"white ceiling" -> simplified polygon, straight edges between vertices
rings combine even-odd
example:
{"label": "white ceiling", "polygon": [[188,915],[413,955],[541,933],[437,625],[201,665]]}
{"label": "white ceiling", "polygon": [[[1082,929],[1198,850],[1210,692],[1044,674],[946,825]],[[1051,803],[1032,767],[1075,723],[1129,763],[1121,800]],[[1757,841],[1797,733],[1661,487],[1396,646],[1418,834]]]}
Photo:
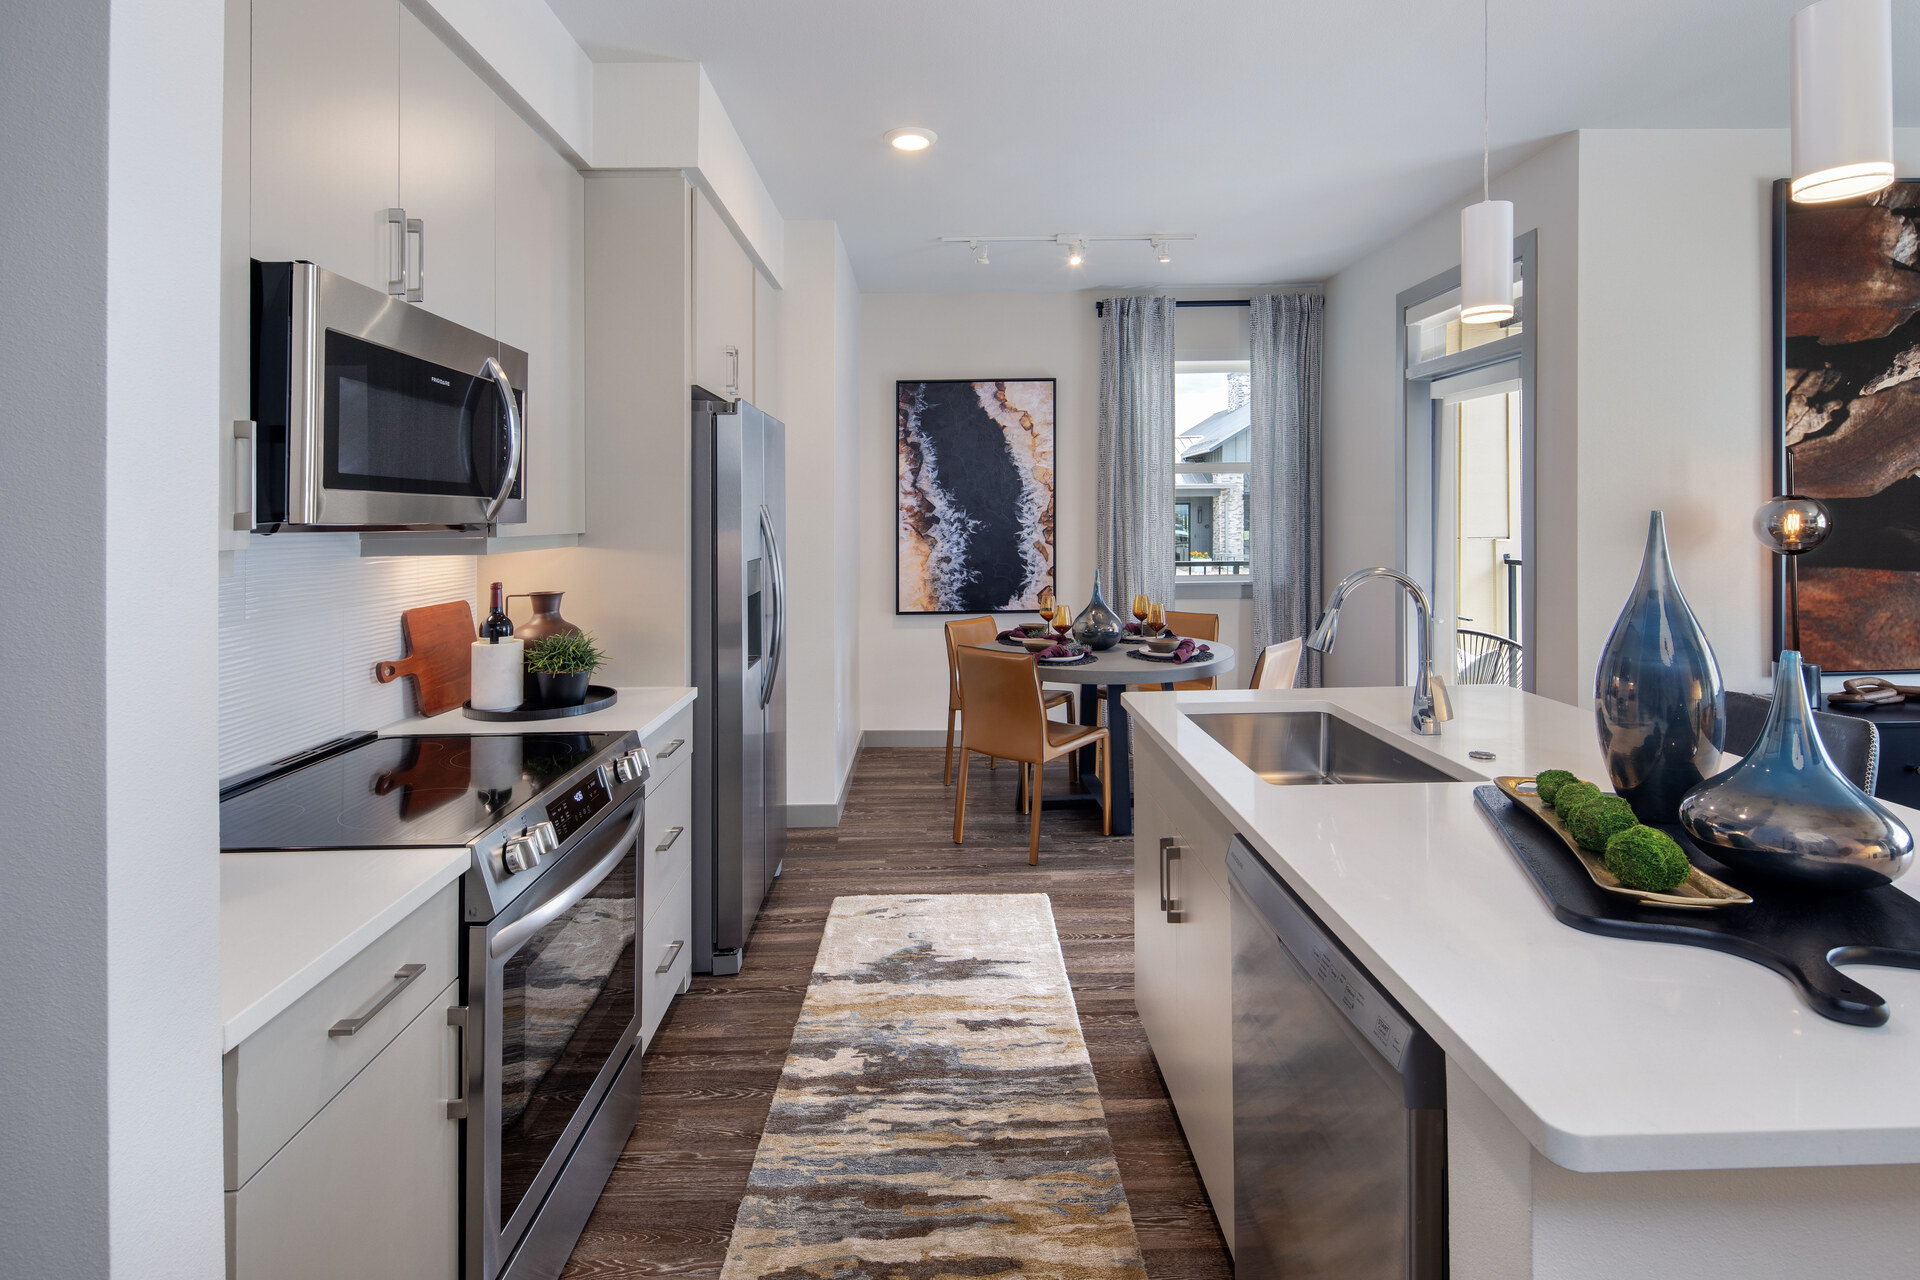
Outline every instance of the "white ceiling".
{"label": "white ceiling", "polygon": [[[838,222],[863,291],[996,291],[1291,282],[1324,278],[1376,243],[1465,193],[1480,177],[1480,0],[550,0],[554,9],[596,62],[670,58],[702,62],[784,216]],[[1787,124],[1789,17],[1806,0],[1491,0],[1492,132],[1495,172],[1554,135],[1580,127],[1778,127]],[[988,268],[939,235],[1151,232],[1195,232],[1161,267],[1144,244],[1094,245],[1078,270],[1052,245],[995,246]],[[1920,122],[1920,0],[1895,0],[1897,118]],[[937,146],[916,156],[891,151],[881,134],[909,123],[938,131]]]}

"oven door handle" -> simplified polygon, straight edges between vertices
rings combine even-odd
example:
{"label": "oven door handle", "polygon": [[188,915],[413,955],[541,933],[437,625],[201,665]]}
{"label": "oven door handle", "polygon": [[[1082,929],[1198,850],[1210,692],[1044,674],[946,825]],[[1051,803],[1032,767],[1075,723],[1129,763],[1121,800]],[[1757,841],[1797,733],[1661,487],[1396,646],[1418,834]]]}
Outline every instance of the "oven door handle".
{"label": "oven door handle", "polygon": [[508,499],[520,473],[524,448],[524,429],[511,382],[499,359],[489,356],[483,363],[480,374],[492,378],[505,409],[507,420],[509,455],[502,483],[484,511],[484,520],[493,522]]}
{"label": "oven door handle", "polygon": [[623,860],[638,833],[644,818],[645,808],[640,797],[636,797],[633,813],[611,851],[555,896],[501,929],[488,940],[488,953],[496,959],[509,955],[552,921],[575,906],[593,891]]}

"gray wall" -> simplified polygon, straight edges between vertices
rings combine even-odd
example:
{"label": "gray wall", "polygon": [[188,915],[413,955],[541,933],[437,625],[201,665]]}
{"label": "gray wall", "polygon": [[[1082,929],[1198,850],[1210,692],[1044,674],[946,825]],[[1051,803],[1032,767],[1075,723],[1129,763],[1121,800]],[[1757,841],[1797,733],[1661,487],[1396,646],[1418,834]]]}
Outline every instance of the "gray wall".
{"label": "gray wall", "polygon": [[104,811],[94,800],[105,721],[104,669],[105,438],[108,8],[99,3],[8,5],[0,45],[0,232],[0,385],[7,387],[0,469],[0,597],[5,600],[12,642],[0,672],[6,731],[0,734],[0,786],[5,786],[7,835],[0,847],[0,973],[6,973],[8,1028],[0,1040],[0,1233],[9,1274],[41,1277],[106,1275],[108,1250],[106,845]]}

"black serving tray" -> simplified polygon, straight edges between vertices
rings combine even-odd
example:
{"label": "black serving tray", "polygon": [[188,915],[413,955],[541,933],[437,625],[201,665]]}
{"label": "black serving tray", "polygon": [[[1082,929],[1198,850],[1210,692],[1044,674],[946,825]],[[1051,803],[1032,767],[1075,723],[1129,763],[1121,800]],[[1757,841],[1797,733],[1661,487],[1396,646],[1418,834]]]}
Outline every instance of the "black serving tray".
{"label": "black serving tray", "polygon": [[1477,786],[1474,796],[1562,923],[1598,935],[1704,947],[1735,955],[1770,968],[1793,983],[1810,1007],[1828,1019],[1859,1026],[1884,1026],[1890,1015],[1881,995],[1841,974],[1835,964],[1872,964],[1920,970],[1920,902],[1892,885],[1851,893],[1830,893],[1741,874],[1712,859],[1676,825],[1661,828],[1678,841],[1698,868],[1751,894],[1754,901],[1732,910],[1684,912],[1639,904],[1597,888],[1558,837],[1496,786]]}
{"label": "black serving tray", "polygon": [[524,703],[512,711],[477,710],[469,703],[462,705],[465,718],[489,722],[534,721],[578,716],[605,709],[617,701],[617,691],[610,687],[589,685],[585,701],[574,706],[543,706]]}

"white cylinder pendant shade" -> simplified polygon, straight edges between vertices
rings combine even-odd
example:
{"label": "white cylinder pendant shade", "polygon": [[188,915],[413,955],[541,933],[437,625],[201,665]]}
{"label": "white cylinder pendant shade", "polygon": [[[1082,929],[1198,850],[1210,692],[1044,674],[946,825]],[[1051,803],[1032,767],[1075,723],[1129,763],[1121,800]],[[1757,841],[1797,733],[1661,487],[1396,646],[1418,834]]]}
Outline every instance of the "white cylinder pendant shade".
{"label": "white cylinder pendant shade", "polygon": [[1797,12],[1792,19],[1792,199],[1800,203],[1822,203],[1869,195],[1891,185],[1895,175],[1893,155],[1891,0],[1821,0]]}
{"label": "white cylinder pendant shade", "polygon": [[1513,243],[1513,204],[1507,200],[1488,200],[1465,207],[1461,216],[1461,322],[1469,324],[1503,323],[1514,316],[1512,281]]}

